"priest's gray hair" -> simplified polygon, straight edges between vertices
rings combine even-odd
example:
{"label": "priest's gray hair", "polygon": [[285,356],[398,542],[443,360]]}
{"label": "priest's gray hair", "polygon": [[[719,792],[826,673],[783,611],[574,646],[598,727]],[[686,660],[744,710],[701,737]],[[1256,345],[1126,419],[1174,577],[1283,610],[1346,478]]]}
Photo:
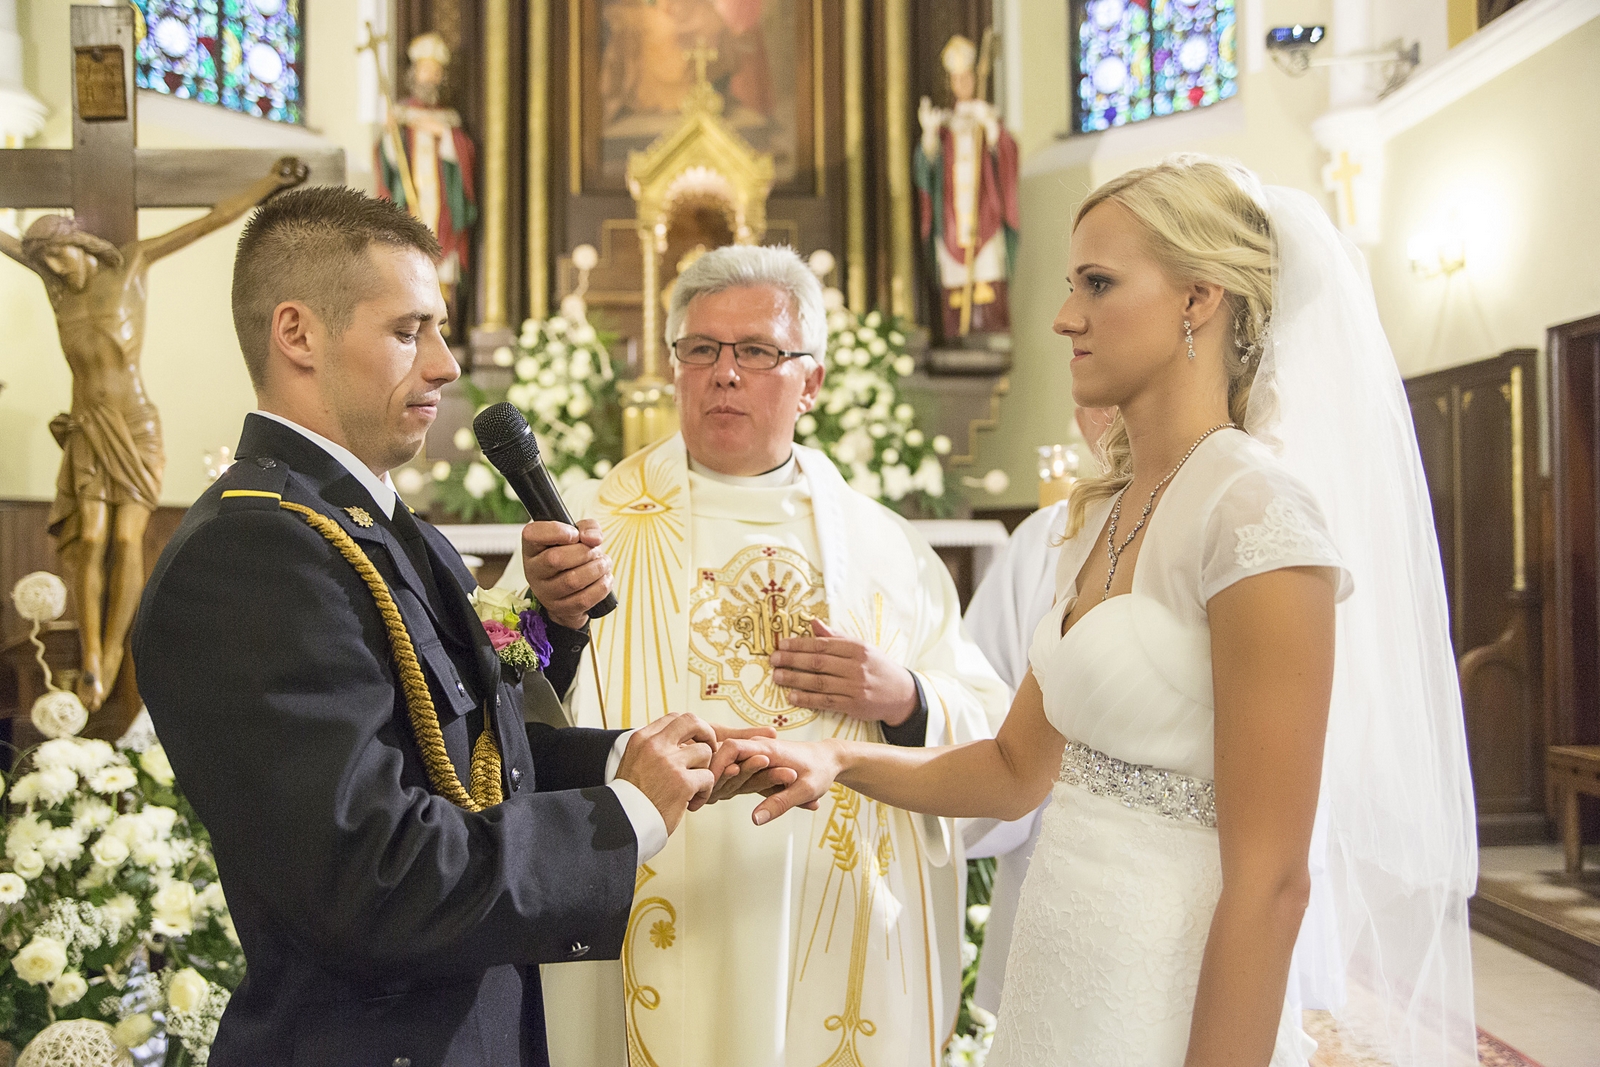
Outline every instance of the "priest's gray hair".
{"label": "priest's gray hair", "polygon": [[[669,345],[681,337],[684,318],[689,305],[695,298],[737,288],[752,286],[772,286],[788,294],[793,303],[800,327],[803,349],[821,363],[826,350],[828,334],[827,316],[820,282],[799,255],[789,246],[729,245],[705,253],[688,266],[675,280],[666,322],[666,339]],[[742,338],[720,338],[734,342]]]}

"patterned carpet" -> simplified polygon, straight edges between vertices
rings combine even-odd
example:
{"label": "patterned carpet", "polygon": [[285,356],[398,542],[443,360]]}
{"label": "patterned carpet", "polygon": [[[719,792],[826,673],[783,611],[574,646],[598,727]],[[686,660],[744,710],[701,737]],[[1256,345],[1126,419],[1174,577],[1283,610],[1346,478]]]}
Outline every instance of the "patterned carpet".
{"label": "patterned carpet", "polygon": [[[1318,1050],[1311,1060],[1311,1067],[1389,1067],[1387,1061],[1347,1048],[1331,1015],[1321,1011],[1307,1011],[1304,1018],[1304,1026],[1307,1033],[1318,1042]],[[1480,1028],[1478,1032],[1478,1054],[1480,1067],[1541,1067],[1538,1063]]]}

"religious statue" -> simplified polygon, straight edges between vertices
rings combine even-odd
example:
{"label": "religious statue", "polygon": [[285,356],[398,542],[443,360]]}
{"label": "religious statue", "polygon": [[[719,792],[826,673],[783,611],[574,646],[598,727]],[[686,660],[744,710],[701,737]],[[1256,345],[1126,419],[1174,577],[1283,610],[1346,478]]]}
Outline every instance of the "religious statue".
{"label": "religious statue", "polygon": [[444,254],[437,267],[452,321],[458,319],[456,295],[469,267],[471,230],[478,217],[474,178],[475,148],[455,109],[442,105],[451,52],[440,33],[428,32],[413,38],[407,49],[406,99],[390,106],[388,128],[379,141],[376,170],[380,195],[399,203],[435,232]]}
{"label": "religious statue", "polygon": [[158,505],[165,459],[157,410],[147,397],[139,374],[149,265],[232,221],[277,192],[304,182],[309,170],[299,159],[278,159],[268,174],[236,195],[218,202],[207,215],[159,236],[117,246],[80,228],[66,215],[45,215],[33,222],[20,241],[0,230],[0,250],[41,277],[55,313],[62,347],[73,374],[71,410],[49,424],[64,453],[48,525],[78,606],[81,659],[78,695],[90,712],[102,706],[119,673],[125,644],[145,579],[143,539],[148,520]]}
{"label": "religious statue", "polygon": [[955,103],[953,109],[938,108],[924,95],[917,110],[922,136],[914,156],[914,178],[918,191],[920,233],[941,291],[940,310],[944,341],[953,342],[975,335],[1009,333],[1007,281],[1013,271],[1019,223],[1018,192],[1018,148],[992,104],[977,95],[987,76],[992,35],[985,33],[983,56],[968,38],[953,36],[940,53]]}

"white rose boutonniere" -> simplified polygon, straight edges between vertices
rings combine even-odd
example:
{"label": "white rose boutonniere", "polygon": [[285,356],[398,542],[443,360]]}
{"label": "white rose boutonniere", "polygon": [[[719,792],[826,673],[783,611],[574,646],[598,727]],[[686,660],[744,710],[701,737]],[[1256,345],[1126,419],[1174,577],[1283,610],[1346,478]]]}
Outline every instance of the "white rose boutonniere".
{"label": "white rose boutonniere", "polygon": [[67,960],[66,947],[52,938],[35,936],[13,958],[12,965],[19,977],[29,983],[37,985],[52,982],[60,976],[65,968]]}

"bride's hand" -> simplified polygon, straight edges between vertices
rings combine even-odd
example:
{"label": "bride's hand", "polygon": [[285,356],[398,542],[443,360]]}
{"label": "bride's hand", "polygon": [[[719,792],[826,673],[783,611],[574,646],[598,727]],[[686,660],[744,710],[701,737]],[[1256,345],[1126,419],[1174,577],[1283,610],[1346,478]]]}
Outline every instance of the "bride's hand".
{"label": "bride's hand", "polygon": [[731,737],[719,744],[710,769],[719,783],[710,800],[721,800],[737,793],[758,793],[767,798],[756,809],[752,819],[760,826],[796,806],[815,810],[821,797],[827,793],[840,769],[836,745],[829,742],[784,742],[765,736]]}

